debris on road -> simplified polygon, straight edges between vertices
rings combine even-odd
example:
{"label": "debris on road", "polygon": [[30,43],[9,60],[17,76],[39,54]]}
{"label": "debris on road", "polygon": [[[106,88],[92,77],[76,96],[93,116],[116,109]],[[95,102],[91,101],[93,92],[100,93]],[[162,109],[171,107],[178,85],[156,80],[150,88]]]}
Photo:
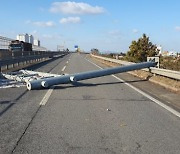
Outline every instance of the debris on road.
{"label": "debris on road", "polygon": [[118,67],[104,69],[77,73],[69,75],[61,75],[49,73],[39,72],[32,71],[26,70],[21,70],[18,72],[13,72],[9,74],[0,73],[4,76],[4,77],[10,80],[20,81],[21,82],[25,82],[27,86],[27,89],[30,90],[45,88],[48,88],[54,85],[62,84],[73,83],[77,81],[85,80],[95,78],[101,77],[105,76],[119,73],[146,68],[157,66],[155,62],[142,62],[144,63],[139,63],[126,66],[122,66]]}
{"label": "debris on road", "polygon": [[13,81],[13,80],[4,79],[0,79],[0,88],[16,88],[20,87],[25,86],[22,82]]}

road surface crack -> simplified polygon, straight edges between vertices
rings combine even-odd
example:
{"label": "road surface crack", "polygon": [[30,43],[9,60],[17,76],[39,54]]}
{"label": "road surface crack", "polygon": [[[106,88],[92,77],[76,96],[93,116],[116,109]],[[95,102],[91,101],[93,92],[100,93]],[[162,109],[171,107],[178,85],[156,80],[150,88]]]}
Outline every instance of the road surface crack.
{"label": "road surface crack", "polygon": [[37,110],[34,114],[27,126],[22,134],[16,144],[11,153],[13,154],[15,151],[18,145],[25,134],[27,130],[30,126],[37,114],[41,107],[40,105]]}

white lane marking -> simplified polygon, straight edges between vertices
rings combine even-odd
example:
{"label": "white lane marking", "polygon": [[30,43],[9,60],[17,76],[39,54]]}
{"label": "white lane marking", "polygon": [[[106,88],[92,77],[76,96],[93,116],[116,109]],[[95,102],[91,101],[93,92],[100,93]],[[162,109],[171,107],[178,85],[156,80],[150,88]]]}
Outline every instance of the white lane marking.
{"label": "white lane marking", "polygon": [[64,66],[62,70],[62,73],[66,68],[66,66]]}
{"label": "white lane marking", "polygon": [[103,69],[103,68],[94,63],[87,59],[86,60],[88,61],[92,64],[101,69]]}
{"label": "white lane marking", "polygon": [[[166,105],[158,100],[154,98],[148,94],[139,89],[128,83],[118,77],[114,75],[110,75],[112,76],[118,80],[125,83],[126,85],[138,92],[152,101],[162,107],[178,117],[180,117],[180,113],[172,108]],[[86,60],[88,61],[92,64],[96,66],[101,69],[103,69],[103,68],[92,62],[87,59]]]}
{"label": "white lane marking", "polygon": [[68,62],[67,60],[66,64],[70,63]]}
{"label": "white lane marking", "polygon": [[[40,103],[40,106],[45,105],[46,105],[46,104],[50,97],[53,91],[55,86],[52,86],[47,92],[43,98]],[[65,65],[62,70],[63,72],[66,68],[66,67]],[[69,61],[65,62],[68,63],[68,62]]]}
{"label": "white lane marking", "polygon": [[54,89],[54,86],[52,86],[47,92],[43,98],[40,103],[40,106],[45,105],[46,105],[46,104],[50,97]]}

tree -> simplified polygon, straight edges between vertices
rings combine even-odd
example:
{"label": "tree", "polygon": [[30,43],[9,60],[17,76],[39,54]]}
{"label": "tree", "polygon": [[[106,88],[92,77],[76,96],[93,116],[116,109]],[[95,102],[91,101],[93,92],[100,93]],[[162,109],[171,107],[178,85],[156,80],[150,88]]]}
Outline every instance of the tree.
{"label": "tree", "polygon": [[134,62],[139,62],[146,61],[147,57],[149,56],[153,56],[157,55],[158,51],[156,45],[152,44],[152,42],[150,42],[149,37],[146,36],[146,34],[143,34],[142,38],[139,38],[138,41],[132,41],[132,43],[129,48],[130,49],[127,53],[127,59]]}
{"label": "tree", "polygon": [[101,54],[100,53],[98,49],[94,48],[92,50],[91,48],[91,53],[97,55]]}

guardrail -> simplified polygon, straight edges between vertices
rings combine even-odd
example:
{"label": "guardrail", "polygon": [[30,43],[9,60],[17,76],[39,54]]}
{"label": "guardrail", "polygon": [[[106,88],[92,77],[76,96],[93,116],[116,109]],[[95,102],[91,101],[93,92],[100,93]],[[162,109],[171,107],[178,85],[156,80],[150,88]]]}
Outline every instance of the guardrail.
{"label": "guardrail", "polygon": [[8,70],[10,65],[12,65],[12,68],[14,68],[18,66],[20,66],[21,62],[23,64],[21,65],[26,65],[26,64],[35,62],[39,62],[43,60],[46,60],[47,58],[50,59],[48,58],[53,58],[53,56],[57,57],[58,54],[60,56],[58,57],[65,55],[64,53],[59,54],[61,53],[57,54],[51,55],[50,54],[38,55],[24,56],[11,58],[0,60],[0,72],[1,72],[3,67],[6,67],[5,70]]}
{"label": "guardrail", "polygon": [[[152,67],[149,69],[142,69],[142,70],[150,72],[148,71],[152,72],[151,73],[159,75],[170,78],[177,80],[180,80],[180,73],[179,71],[175,71],[164,69],[156,68]],[[99,59],[115,63],[123,65],[128,65],[133,64],[135,63],[123,61],[121,60],[113,59],[105,57],[98,56],[91,54],[91,56]]]}
{"label": "guardrail", "polygon": [[[10,65],[12,65],[12,68],[15,68],[16,66],[20,66],[20,62],[21,63],[24,65],[28,63],[30,63],[34,61],[34,62],[36,61],[40,61],[44,59],[42,58],[46,58],[50,56],[48,55],[35,55],[37,56],[32,56],[20,57],[12,58],[8,59],[0,60],[0,71],[2,71],[2,68],[5,67],[7,67],[4,69],[8,70]],[[16,64],[18,65],[15,65]]]}

